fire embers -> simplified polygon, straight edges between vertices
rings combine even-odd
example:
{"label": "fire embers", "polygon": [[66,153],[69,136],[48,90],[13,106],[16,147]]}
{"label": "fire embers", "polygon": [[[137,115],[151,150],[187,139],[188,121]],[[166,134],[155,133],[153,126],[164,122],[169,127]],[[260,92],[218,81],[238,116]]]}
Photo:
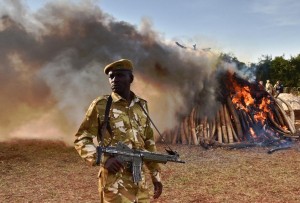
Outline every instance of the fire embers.
{"label": "fire embers", "polygon": [[[217,114],[209,117],[209,115],[200,117],[201,107],[196,105],[191,111],[190,115],[183,118],[180,125],[171,131],[166,131],[164,135],[165,140],[173,143],[191,144],[200,145],[206,148],[211,145],[218,146],[232,145],[249,143],[254,145],[265,146],[273,145],[278,146],[286,142],[285,138],[292,138],[296,131],[294,124],[294,113],[290,105],[286,102],[278,98],[274,98],[265,91],[264,88],[257,83],[251,83],[227,71],[220,79],[220,94],[218,98],[220,102],[218,109]],[[283,105],[287,105],[288,113],[284,110]]]}

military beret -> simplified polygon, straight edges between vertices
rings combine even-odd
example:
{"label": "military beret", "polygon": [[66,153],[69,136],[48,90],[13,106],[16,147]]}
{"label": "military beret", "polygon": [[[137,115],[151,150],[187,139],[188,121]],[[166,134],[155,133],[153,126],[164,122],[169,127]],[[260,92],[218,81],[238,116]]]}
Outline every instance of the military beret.
{"label": "military beret", "polygon": [[104,72],[106,74],[110,73],[109,72],[109,71],[114,70],[127,70],[132,71],[133,69],[133,65],[131,61],[127,59],[121,59],[117,61],[111,63],[106,66],[105,65]]}

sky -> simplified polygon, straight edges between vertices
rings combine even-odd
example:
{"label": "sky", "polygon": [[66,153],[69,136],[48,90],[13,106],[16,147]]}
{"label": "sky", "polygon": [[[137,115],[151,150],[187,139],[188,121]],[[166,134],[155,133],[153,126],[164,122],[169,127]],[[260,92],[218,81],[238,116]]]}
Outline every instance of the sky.
{"label": "sky", "polygon": [[[280,56],[284,55],[287,59],[300,53],[300,1],[296,0],[210,0],[191,0],[187,1],[171,0],[154,0],[150,1],[146,0],[101,0],[96,2],[102,11],[110,15],[118,21],[124,21],[138,27],[145,18],[152,23],[152,27],[164,40],[178,42],[191,49],[195,43],[198,49],[211,48],[212,51],[230,53],[237,57],[240,61],[247,63],[251,62],[256,63],[263,55]],[[38,0],[26,0],[25,2],[30,9],[34,11],[42,7],[46,1]]]}

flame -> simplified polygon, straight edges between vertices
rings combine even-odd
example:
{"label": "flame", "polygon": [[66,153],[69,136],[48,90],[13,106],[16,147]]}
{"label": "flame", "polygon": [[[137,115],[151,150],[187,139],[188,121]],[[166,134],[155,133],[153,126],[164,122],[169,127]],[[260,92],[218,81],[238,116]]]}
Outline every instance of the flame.
{"label": "flame", "polygon": [[246,112],[250,112],[249,111],[247,107],[253,104],[254,104],[254,100],[250,93],[250,88],[247,86],[243,87],[239,87],[236,82],[234,85],[233,83],[234,90],[236,93],[232,95],[232,101],[237,107],[246,111]]}
{"label": "flame", "polygon": [[253,105],[255,100],[254,99],[251,95],[250,92],[250,87],[248,86],[241,86],[241,85],[237,83],[237,81],[232,78],[234,77],[231,77],[231,81],[232,87],[233,88],[231,96],[232,96],[232,101],[236,106],[239,109],[246,110],[244,111],[249,112],[249,108],[248,110],[247,106]]}
{"label": "flame", "polygon": [[248,84],[243,86],[240,84],[231,76],[233,76],[231,73],[230,81],[232,85],[231,88],[231,93],[232,101],[238,109],[242,109],[248,113],[253,113],[254,121],[262,123],[260,124],[264,124],[267,118],[268,113],[270,112],[270,115],[273,116],[271,111],[270,110],[270,104],[271,102],[269,97],[263,97],[260,102],[255,99],[251,94],[251,90]]}
{"label": "flame", "polygon": [[[271,109],[271,100],[270,95],[264,94],[264,90],[260,87],[253,84],[249,82],[244,82],[244,80],[240,80],[231,73],[229,73],[228,81],[227,86],[230,92],[230,96],[233,104],[234,104],[235,108],[245,112],[249,116],[248,121],[251,126],[247,133],[251,135],[251,139],[258,140],[267,138],[263,135],[266,133],[262,128],[268,123],[266,122],[269,115],[272,119],[274,116]],[[269,134],[274,134],[275,132],[273,131]]]}

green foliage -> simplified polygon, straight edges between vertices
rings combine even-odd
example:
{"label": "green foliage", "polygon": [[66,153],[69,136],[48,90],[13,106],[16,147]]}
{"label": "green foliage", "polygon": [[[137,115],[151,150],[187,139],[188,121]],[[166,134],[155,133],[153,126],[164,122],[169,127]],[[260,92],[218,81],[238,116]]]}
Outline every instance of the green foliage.
{"label": "green foliage", "polygon": [[263,55],[259,62],[256,66],[256,75],[257,81],[265,81],[269,79],[270,78],[270,74],[271,66],[272,57],[268,55]]}
{"label": "green foliage", "polygon": [[292,77],[295,85],[292,86],[295,86],[300,87],[300,54],[297,55],[299,56],[293,57],[291,58],[290,61],[293,72],[293,76]]}
{"label": "green foliage", "polygon": [[289,59],[285,59],[284,56],[276,56],[273,60],[271,55],[262,55],[257,64],[253,63],[248,66],[244,63],[239,61],[233,54],[221,53],[219,57],[220,61],[224,61],[230,63],[235,63],[238,70],[243,70],[243,72],[249,71],[256,70],[255,76],[257,81],[264,81],[264,84],[268,79],[273,85],[279,80],[286,87],[300,87],[300,53],[297,57],[292,57]]}
{"label": "green foliage", "polygon": [[257,66],[257,79],[260,80],[267,81],[265,80],[269,79],[273,85],[278,80],[280,81],[285,85],[283,86],[294,87],[300,86],[299,75],[300,77],[300,54],[296,57],[292,57],[288,60],[283,57],[285,56],[278,56],[273,59],[272,58],[268,56],[263,59],[260,60]]}
{"label": "green foliage", "polygon": [[288,60],[284,59],[283,56],[279,56],[281,57],[275,57],[274,60],[271,61],[270,78],[271,82],[274,84],[277,80],[284,81],[285,86],[287,86],[291,85],[291,82],[288,81],[289,74],[286,72],[288,72],[290,68],[290,64]]}

